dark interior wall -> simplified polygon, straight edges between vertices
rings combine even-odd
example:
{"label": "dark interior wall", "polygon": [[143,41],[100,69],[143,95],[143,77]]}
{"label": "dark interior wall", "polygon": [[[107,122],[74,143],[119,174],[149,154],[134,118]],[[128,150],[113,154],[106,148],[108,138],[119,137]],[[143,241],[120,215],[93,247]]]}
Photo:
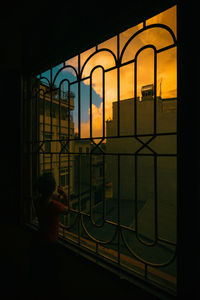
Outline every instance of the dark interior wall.
{"label": "dark interior wall", "polygon": [[118,3],[114,2],[110,5],[105,1],[96,2],[95,5],[91,2],[79,2],[74,4],[72,1],[67,3],[61,2],[56,3],[48,1],[47,6],[44,0],[40,6],[35,5],[35,2],[26,4],[26,9],[28,9],[28,13],[23,20],[24,40],[25,44],[24,46],[25,52],[23,53],[24,67],[30,69],[34,72],[47,69],[51,64],[53,65],[76,55],[128,28],[135,25],[175,4],[177,2],[172,0],[158,1],[141,1],[127,1]]}
{"label": "dark interior wall", "polygon": [[[94,263],[66,248],[62,245],[58,244],[55,250],[54,255],[56,256],[58,265],[57,276],[59,283],[54,299],[110,299],[125,299],[148,300],[157,300],[158,298],[149,294],[141,289],[136,287],[124,279],[117,276],[104,269],[101,266]],[[4,242],[1,246],[1,254],[4,258],[1,264],[1,272],[5,275],[1,279],[1,293],[5,296],[1,299],[44,299],[35,294],[36,290],[36,284],[31,285],[28,278],[30,259],[31,246],[35,233],[28,228],[20,228],[16,226],[3,224],[0,228],[0,234]],[[52,295],[52,290],[50,297],[47,297],[48,290],[45,299],[53,299]]]}
{"label": "dark interior wall", "polygon": [[5,10],[1,8],[0,17],[0,34],[1,38],[0,55],[0,75],[1,89],[0,98],[1,104],[0,108],[1,114],[0,120],[1,136],[0,159],[0,169],[1,173],[0,188],[1,192],[0,196],[1,200],[0,219],[1,222],[19,222],[19,209],[20,163],[20,116],[21,80],[21,26],[17,16],[14,12],[13,8],[6,5]]}
{"label": "dark interior wall", "polygon": [[21,180],[20,176],[21,170],[21,138],[20,133],[22,120],[20,119],[21,101],[21,95],[20,91],[21,83],[21,76],[19,70],[13,69],[9,70],[4,70],[1,73],[1,82],[2,90],[0,98],[1,104],[1,116],[0,120],[1,136],[0,159],[0,169],[1,173],[0,188],[1,209],[0,210],[0,222],[5,222],[18,223],[20,215],[20,188]]}
{"label": "dark interior wall", "polygon": [[3,88],[3,94],[1,94],[1,103],[4,102],[1,106],[1,149],[0,162],[1,160],[1,181],[0,179],[1,187],[0,186],[1,194],[1,201],[0,220],[8,222],[18,222],[20,213],[19,200],[20,174],[20,100],[20,76],[18,71],[12,70],[13,71],[4,72],[4,77],[1,81]]}
{"label": "dark interior wall", "polygon": [[199,217],[200,202],[198,182],[199,182],[199,158],[198,154],[199,150],[199,136],[200,128],[198,103],[199,99],[196,95],[196,89],[197,85],[195,85],[196,75],[198,72],[196,62],[198,55],[196,57],[195,50],[197,47],[195,32],[195,17],[194,6],[188,3],[188,5],[179,5],[178,16],[178,55],[177,59],[178,67],[178,95],[179,107],[177,124],[179,129],[178,144],[178,169],[179,173],[178,180],[178,228],[178,287],[180,296],[190,298],[198,299],[200,294],[198,286],[198,278],[194,275],[199,269],[199,264],[198,260],[199,254],[199,248],[197,239],[200,234]]}

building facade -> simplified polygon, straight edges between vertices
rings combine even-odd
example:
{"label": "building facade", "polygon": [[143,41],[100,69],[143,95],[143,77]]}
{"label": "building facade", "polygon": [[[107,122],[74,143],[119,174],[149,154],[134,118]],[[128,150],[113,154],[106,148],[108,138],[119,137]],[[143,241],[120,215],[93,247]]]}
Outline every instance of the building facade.
{"label": "building facade", "polygon": [[[177,98],[172,98],[164,99],[157,97],[155,105],[153,94],[153,84],[142,88],[142,97],[136,100],[133,98],[120,101],[119,112],[120,119],[118,125],[118,102],[113,102],[113,119],[106,123],[107,136],[106,149],[106,153],[115,154],[106,166],[108,179],[112,188],[113,199],[118,199],[119,190],[120,194],[121,211],[126,206],[126,215],[121,214],[121,219],[125,226],[136,227],[135,212],[136,208],[138,214],[137,221],[138,231],[144,239],[154,241],[155,234],[154,224],[157,222],[159,233],[162,237],[174,242],[176,241],[176,221],[177,169],[176,153],[177,151],[176,139],[177,121],[176,117],[177,113]],[[117,166],[117,157],[120,158],[120,178],[118,178],[116,170]],[[119,126],[119,130],[121,138],[117,136],[117,126]],[[155,200],[158,204],[158,208],[155,212]]]}
{"label": "building facade", "polygon": [[[72,194],[74,186],[73,179],[73,158],[67,154],[73,150],[73,141],[69,141],[69,139],[73,138],[74,132],[74,125],[72,113],[74,109],[74,103],[73,94],[68,95],[68,93],[60,91],[60,95],[58,89],[52,92],[50,90],[46,85],[40,85],[39,106],[40,123],[39,123],[40,149],[41,149],[39,162],[40,166],[40,173],[47,172],[53,172],[57,185],[62,186],[67,194]],[[69,185],[71,189],[68,189]]]}

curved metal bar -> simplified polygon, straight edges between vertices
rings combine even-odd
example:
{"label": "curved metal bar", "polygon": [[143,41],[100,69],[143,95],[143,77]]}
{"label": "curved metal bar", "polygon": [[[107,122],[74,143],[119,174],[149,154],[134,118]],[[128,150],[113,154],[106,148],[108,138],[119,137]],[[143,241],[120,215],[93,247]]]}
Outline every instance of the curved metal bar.
{"label": "curved metal bar", "polygon": [[150,44],[148,44],[142,47],[136,52],[135,56],[135,60],[137,60],[137,57],[140,53],[141,52],[144,50],[149,48],[154,50],[154,54],[157,50],[158,49],[154,46],[156,45]]}
{"label": "curved metal bar", "polygon": [[[104,83],[105,85],[105,71],[104,67],[100,65],[97,65],[91,70],[90,75],[90,137],[92,140],[93,144],[94,144],[97,146],[90,152],[93,153],[94,149],[98,148],[98,147],[102,142],[104,140],[105,132],[105,91],[104,93],[105,88]],[[92,135],[92,76],[94,71],[99,68],[102,69],[102,82],[103,88],[102,86],[103,94],[103,137],[97,145],[93,140]],[[103,219],[101,224],[100,225],[96,224],[94,220],[92,215],[91,196],[91,191],[90,194],[90,219],[92,223],[95,227],[100,228],[104,226],[105,222],[105,195],[103,195]],[[92,180],[92,174],[91,176],[92,170],[92,157],[90,153],[90,184]]]}
{"label": "curved metal bar", "polygon": [[67,230],[73,228],[75,225],[79,216],[78,214],[77,214],[73,223],[72,224],[67,226],[61,223],[60,226],[62,228],[66,229]]}
{"label": "curved metal bar", "polygon": [[103,211],[103,222],[100,224],[96,224],[96,223],[93,218],[92,209],[90,206],[90,220],[93,226],[95,226],[97,228],[102,228],[104,226],[105,222],[105,208]]}
{"label": "curved metal bar", "polygon": [[132,40],[138,35],[146,30],[153,28],[161,28],[167,30],[171,35],[175,44],[177,43],[177,41],[174,33],[171,28],[166,25],[162,24],[152,24],[147,26],[146,26],[143,28],[139,30],[129,38],[122,50],[121,52],[120,59],[119,58],[120,64],[121,64],[124,53],[127,47]]}
{"label": "curved metal bar", "polygon": [[57,88],[61,89],[60,88],[64,81],[65,83],[65,81],[68,82],[68,88],[70,84],[70,81],[66,78],[65,78],[59,83],[59,87]]}
{"label": "curved metal bar", "polygon": [[104,215],[103,222],[101,224],[97,224],[94,220],[93,217],[91,204],[90,206],[90,220],[93,226],[97,228],[102,228],[104,226],[105,222],[105,208],[103,214]]}
{"label": "curved metal bar", "polygon": [[[137,137],[137,58],[138,56],[143,50],[148,49],[153,49],[154,51],[154,68],[155,69],[155,64],[157,67],[157,61],[156,52],[157,50],[155,46],[151,44],[148,44],[142,47],[137,51],[135,55],[134,74],[135,74],[134,79],[134,96],[135,100],[134,105],[134,133]],[[154,84],[157,84],[155,78],[154,79]],[[154,124],[154,132],[155,130],[155,122]],[[154,69],[154,75],[156,74],[155,70]],[[154,108],[155,106],[155,102],[157,101],[154,101]],[[155,108],[154,111],[155,113]],[[155,89],[156,91],[156,88]],[[155,135],[155,132],[154,133]]]}
{"label": "curved metal bar", "polygon": [[[111,53],[115,61],[116,66],[117,64],[117,59],[114,53],[110,49],[102,48],[100,49],[99,49],[90,55],[86,60],[83,65],[81,69],[80,76],[80,80],[82,77],[83,71],[85,67],[85,66],[90,59],[95,55],[100,52],[104,52],[103,51]],[[102,67],[103,69],[103,66]]]}
{"label": "curved metal bar", "polygon": [[162,242],[162,243],[170,245],[176,247],[177,246],[176,242],[173,242],[168,240],[164,238],[158,237],[158,241]]}
{"label": "curved metal bar", "polygon": [[97,65],[91,70],[90,75],[91,79],[92,77],[92,75],[94,71],[98,68],[101,68],[103,72],[103,76],[105,72],[105,71],[104,67],[101,65]]}
{"label": "curved metal bar", "polygon": [[67,65],[65,66],[60,69],[59,69],[54,78],[52,85],[54,85],[55,81],[57,78],[60,72],[62,72],[64,69],[71,68],[73,69],[75,73],[77,78],[78,78],[78,74],[76,69],[72,66],[71,65]]}
{"label": "curved metal bar", "polygon": [[103,133],[102,142],[105,138],[105,70],[103,66],[99,65],[96,66],[91,70],[90,75],[90,97],[92,97],[91,89],[92,85],[92,77],[93,73],[96,69],[101,68],[102,70],[102,94],[103,110]]}
{"label": "curved metal bar", "polygon": [[48,78],[46,77],[41,77],[39,80],[41,81],[43,79],[47,80],[50,88],[51,86],[51,84]]}
{"label": "curved metal bar", "polygon": [[61,98],[61,87],[64,82],[67,82],[68,86],[68,92],[70,92],[70,81],[66,78],[64,78],[59,84],[59,88],[58,86],[59,92],[59,102]]}
{"label": "curved metal bar", "polygon": [[[94,227],[98,228],[102,228],[104,226],[105,222],[105,218],[103,218],[103,222],[100,224],[96,224],[96,223],[93,218],[92,210],[91,203],[91,199],[90,202],[90,213],[89,217],[91,222]],[[105,216],[105,211],[104,214]]]}
{"label": "curved metal bar", "polygon": [[99,244],[104,245],[111,243],[115,238],[117,234],[118,231],[117,228],[116,226],[115,231],[112,238],[110,240],[106,241],[102,241],[97,239],[90,234],[87,229],[83,221],[83,215],[81,215],[81,224],[85,232],[88,236],[90,239]]}
{"label": "curved metal bar", "polygon": [[[101,68],[102,70],[102,76],[103,90],[102,88],[103,92],[103,98],[104,98],[104,89],[105,75],[105,71],[104,67],[100,65],[96,65],[91,71],[90,74],[89,78],[90,76],[90,139],[94,138],[92,136],[92,77],[93,73],[96,69]],[[103,104],[105,102],[104,99],[103,100]],[[104,127],[104,124],[103,125]]]}
{"label": "curved metal bar", "polygon": [[[96,145],[95,149],[103,140],[103,139],[97,144],[94,142],[92,138],[92,75],[95,70],[99,68],[103,69],[102,70],[103,76],[103,91],[104,89],[104,83],[105,71],[103,67],[104,66],[98,65],[91,70],[90,75],[90,138],[94,144],[96,144]],[[103,221],[100,225],[96,224],[93,218],[92,214],[91,193],[91,187],[90,189],[90,219],[92,224],[97,228],[101,228],[104,226],[105,222],[105,205],[103,205]],[[90,153],[90,188],[92,185],[92,156]],[[103,103],[105,102],[103,99]],[[105,108],[104,109],[105,111]],[[104,115],[104,112],[103,113]]]}
{"label": "curved metal bar", "polygon": [[138,241],[142,244],[149,247],[152,247],[156,245],[158,241],[157,240],[156,238],[153,242],[149,242],[143,241],[145,240],[141,238],[137,232],[136,231],[136,236]]}
{"label": "curved metal bar", "polygon": [[175,245],[175,250],[172,256],[172,257],[169,258],[166,262],[162,263],[153,263],[146,260],[142,258],[138,255],[136,254],[134,250],[131,249],[127,242],[123,232],[121,230],[122,239],[127,249],[136,259],[145,264],[152,267],[165,267],[170,264],[175,260],[177,251],[177,247]]}

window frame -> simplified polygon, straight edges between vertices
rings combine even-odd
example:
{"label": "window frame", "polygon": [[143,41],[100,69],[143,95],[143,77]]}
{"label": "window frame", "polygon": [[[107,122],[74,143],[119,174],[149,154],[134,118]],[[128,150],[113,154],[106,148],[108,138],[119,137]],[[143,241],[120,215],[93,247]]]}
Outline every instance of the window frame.
{"label": "window frame", "polygon": [[[119,111],[119,103],[118,105],[118,113]],[[145,26],[146,26],[146,25],[145,24]]]}

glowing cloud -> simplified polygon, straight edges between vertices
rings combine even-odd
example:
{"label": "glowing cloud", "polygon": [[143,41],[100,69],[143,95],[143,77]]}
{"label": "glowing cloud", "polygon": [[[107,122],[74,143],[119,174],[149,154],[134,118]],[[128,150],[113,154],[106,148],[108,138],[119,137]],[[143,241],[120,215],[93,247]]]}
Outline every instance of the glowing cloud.
{"label": "glowing cloud", "polygon": [[[172,48],[157,54],[157,96],[162,95],[162,98],[168,98],[177,97],[177,57],[176,48]],[[95,54],[96,48],[92,48],[80,55],[81,61],[82,78],[91,76],[92,80],[92,87],[102,100],[103,94],[103,73],[102,68],[98,67],[97,69],[93,70],[96,66],[101,66],[106,70],[115,67],[116,63],[112,54],[107,51],[100,51]],[[173,40],[170,34],[165,28],[151,28],[137,35],[129,44],[124,52],[122,62],[123,63],[127,62],[135,58],[136,52],[142,47],[149,44],[153,45],[158,49],[169,46],[173,44]],[[137,96],[141,96],[141,86],[154,83],[154,53],[152,49],[145,49],[137,56]],[[112,119],[112,103],[117,100],[117,70],[116,68],[105,73],[105,88],[104,92],[105,98],[105,120]],[[120,80],[120,84],[119,88],[120,94],[120,101],[134,97],[134,75],[135,61],[130,64],[122,65],[119,72]],[[173,31],[176,36],[176,6],[146,21],[146,26],[158,23],[168,25]],[[103,128],[102,120],[103,118],[103,100],[98,105],[92,104],[92,132],[93,136],[101,136]],[[120,53],[126,43],[133,34],[143,27],[143,23],[131,28],[120,34]],[[98,49],[110,49],[117,56],[117,37],[113,38],[98,45]],[[81,127],[82,137],[89,137],[90,129],[90,120],[82,122]],[[76,57],[65,62],[72,65],[77,69],[78,67],[78,58]],[[84,80],[84,84],[89,85],[91,80]],[[88,115],[90,115],[90,109],[87,107]],[[87,64],[85,63],[88,58]]]}

